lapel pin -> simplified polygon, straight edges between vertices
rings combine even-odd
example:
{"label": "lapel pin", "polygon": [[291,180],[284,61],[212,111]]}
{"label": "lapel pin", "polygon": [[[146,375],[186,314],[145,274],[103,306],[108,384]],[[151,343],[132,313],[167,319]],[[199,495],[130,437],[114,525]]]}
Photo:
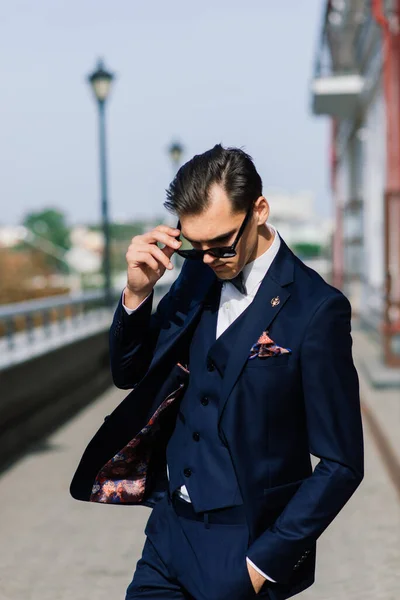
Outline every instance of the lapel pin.
{"label": "lapel pin", "polygon": [[272,298],[271,301],[271,305],[274,307],[279,305],[280,304],[280,300],[279,296]]}

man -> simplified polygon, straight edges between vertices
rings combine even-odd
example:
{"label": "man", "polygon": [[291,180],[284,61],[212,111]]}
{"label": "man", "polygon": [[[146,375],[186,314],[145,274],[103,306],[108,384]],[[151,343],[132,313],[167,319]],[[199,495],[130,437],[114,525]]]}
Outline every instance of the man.
{"label": "man", "polygon": [[[351,311],[347,298],[304,264],[292,253],[276,230],[268,223],[269,205],[262,193],[262,182],[250,157],[241,150],[218,145],[183,165],[170,186],[165,207],[179,216],[177,229],[160,224],[150,232],[134,237],[127,253],[128,278],[110,330],[111,368],[116,386],[133,390],[105,421],[85,451],[71,485],[71,493],[77,499],[108,503],[142,504],[154,507],[146,526],[146,542],[125,598],[218,600],[255,598],[286,599],[310,586],[314,580],[316,540],[343,507],[363,479],[363,445],[357,373],[352,361],[350,325]],[[173,268],[170,258],[175,251],[186,258],[179,275],[152,315],[153,287],[166,270]],[[321,460],[312,471],[310,453]]]}

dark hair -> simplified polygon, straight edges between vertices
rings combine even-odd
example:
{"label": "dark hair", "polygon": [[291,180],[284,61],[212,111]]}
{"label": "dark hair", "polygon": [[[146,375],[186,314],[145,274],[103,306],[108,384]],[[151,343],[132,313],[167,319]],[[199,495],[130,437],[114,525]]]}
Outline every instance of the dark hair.
{"label": "dark hair", "polygon": [[209,191],[213,184],[219,184],[223,187],[231,202],[233,212],[245,212],[249,207],[262,193],[262,180],[255,167],[251,157],[239,148],[223,148],[221,144],[217,144],[211,149],[201,154],[196,155],[179,169],[175,177],[166,191],[167,199],[164,203],[164,207],[169,211],[180,216],[184,214],[196,215],[202,213],[209,205]]}

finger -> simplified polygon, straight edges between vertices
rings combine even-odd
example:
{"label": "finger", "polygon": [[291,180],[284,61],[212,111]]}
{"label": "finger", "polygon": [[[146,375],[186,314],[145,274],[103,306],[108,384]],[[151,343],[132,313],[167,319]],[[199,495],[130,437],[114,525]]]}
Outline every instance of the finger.
{"label": "finger", "polygon": [[167,246],[165,246],[165,247],[161,249],[161,253],[162,251],[169,259],[174,253],[175,251],[176,250]]}
{"label": "finger", "polygon": [[[146,244],[142,243],[138,246],[135,247],[134,251],[138,250],[151,252],[155,258],[159,260],[166,266],[168,265],[170,257],[174,254],[175,249],[165,246],[161,248],[154,244]],[[129,256],[129,251],[128,254]]]}
{"label": "finger", "polygon": [[171,248],[176,249],[180,247],[181,243],[180,241],[176,240],[176,238],[164,232],[155,229],[149,232],[148,232],[142,236],[141,242],[150,243],[160,242]]}
{"label": "finger", "polygon": [[[138,247],[136,246],[127,251],[126,258],[127,263],[130,268],[134,268],[140,266],[144,263],[149,264],[144,260],[145,254],[149,254],[148,249],[148,245],[143,245],[143,244]],[[154,268],[156,264],[152,263],[151,267]]]}
{"label": "finger", "polygon": [[153,229],[161,230],[160,231],[168,233],[169,235],[176,236],[176,235],[180,230],[176,228],[171,227],[164,224],[161,224],[157,226]]}
{"label": "finger", "polygon": [[154,234],[154,232],[159,232],[157,231],[164,233],[173,238],[176,238],[179,233],[180,235],[180,229],[174,228],[162,224],[157,226],[150,231],[142,234],[139,234],[133,237],[131,241],[134,243],[137,239],[137,241],[143,240],[144,237],[150,234]]}
{"label": "finger", "polygon": [[138,259],[141,264],[145,263],[153,270],[158,273],[159,273],[160,269],[160,265],[158,261],[148,252],[147,251],[143,251],[143,252],[139,250],[138,252],[139,256]]}
{"label": "finger", "polygon": [[152,255],[155,259],[162,263],[166,268],[171,268],[170,256],[174,251],[170,248],[166,247],[162,249],[159,248],[153,244],[148,244],[147,249]]}

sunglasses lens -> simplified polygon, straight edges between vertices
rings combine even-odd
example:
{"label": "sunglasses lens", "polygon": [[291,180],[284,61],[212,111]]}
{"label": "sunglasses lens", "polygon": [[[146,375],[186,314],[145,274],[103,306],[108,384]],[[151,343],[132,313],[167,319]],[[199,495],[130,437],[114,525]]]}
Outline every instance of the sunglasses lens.
{"label": "sunglasses lens", "polygon": [[[196,260],[203,260],[204,254],[201,250],[193,249],[186,249],[184,250],[176,250],[176,253],[185,258]],[[220,258],[221,259],[226,258],[230,258],[236,256],[236,252],[229,249],[215,248],[205,252],[216,258]]]}
{"label": "sunglasses lens", "polygon": [[185,250],[176,250],[176,253],[185,258],[196,260],[202,259],[203,258],[203,254],[202,252],[195,249],[189,249]]}
{"label": "sunglasses lens", "polygon": [[213,256],[217,258],[228,258],[233,257],[236,255],[236,251],[229,248],[225,248],[221,247],[222,248],[216,248],[212,249],[209,253]]}

